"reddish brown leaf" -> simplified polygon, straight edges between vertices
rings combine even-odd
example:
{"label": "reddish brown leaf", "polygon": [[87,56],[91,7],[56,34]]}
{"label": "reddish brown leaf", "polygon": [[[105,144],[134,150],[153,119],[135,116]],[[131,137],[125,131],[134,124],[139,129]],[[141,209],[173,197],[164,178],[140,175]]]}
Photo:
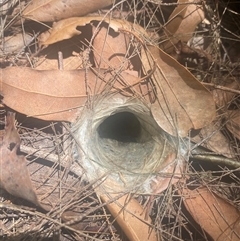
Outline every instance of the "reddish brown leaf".
{"label": "reddish brown leaf", "polygon": [[111,0],[97,0],[99,1],[91,0],[70,0],[66,1],[62,0],[35,0],[30,2],[30,3],[25,9],[22,13],[22,17],[37,21],[46,22],[52,22],[57,21],[61,19],[78,16],[83,16],[91,12],[93,12],[110,5],[115,1]]}
{"label": "reddish brown leaf", "polygon": [[15,122],[15,113],[8,112],[6,119],[5,134],[2,139],[0,145],[0,168],[1,166],[0,173],[0,186],[8,192],[13,195],[28,200],[36,205],[41,206],[39,202],[36,194],[33,188],[28,170],[26,164],[26,160],[24,156],[17,153],[19,149],[20,145],[20,138],[15,127],[14,120]]}
{"label": "reddish brown leaf", "polygon": [[201,188],[194,190],[190,190],[186,188],[183,191],[184,197],[183,201],[187,209],[198,224],[212,237],[214,241],[240,241],[240,212],[232,205],[220,197],[215,195],[206,188]]}

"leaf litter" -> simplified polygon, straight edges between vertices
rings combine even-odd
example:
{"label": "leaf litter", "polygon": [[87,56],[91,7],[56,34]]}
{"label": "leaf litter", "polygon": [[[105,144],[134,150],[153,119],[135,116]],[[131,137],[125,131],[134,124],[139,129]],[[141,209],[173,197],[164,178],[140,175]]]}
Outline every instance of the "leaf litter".
{"label": "leaf litter", "polygon": [[[90,25],[94,22],[105,22],[109,31],[101,31],[97,28],[93,32],[93,36],[88,45],[92,48],[93,59],[87,54],[87,58],[91,63],[105,70],[94,69],[83,61],[83,68],[87,66],[87,83],[85,70],[76,72],[72,71],[35,71],[29,68],[10,67],[3,70],[1,93],[3,97],[3,103],[9,107],[22,113],[47,120],[74,121],[79,114],[79,110],[84,108],[100,94],[106,94],[109,90],[113,93],[119,91],[122,95],[134,98],[143,98],[151,107],[152,113],[159,126],[169,133],[179,137],[185,137],[192,128],[198,129],[203,127],[207,128],[215,116],[215,109],[213,100],[209,91],[200,84],[196,78],[184,67],[153,44],[147,32],[136,24],[130,23],[124,20],[114,20],[107,18],[92,17],[75,18],[76,23],[62,15],[57,16],[55,9],[52,13],[54,20],[48,19],[41,12],[41,8],[45,5],[44,1],[33,1],[24,13],[31,18],[36,15],[36,21],[55,21],[63,18],[60,22],[56,22],[48,32],[40,39],[40,46],[56,48],[57,42],[66,39],[71,39],[75,35],[83,34],[84,30],[80,26]],[[165,25],[168,33],[172,23],[173,30],[170,34],[179,41],[188,41],[191,36],[184,38],[181,34],[184,29],[184,24],[189,21],[188,14],[182,16],[183,20],[176,19],[174,12],[169,19],[174,19]],[[225,106],[231,114],[233,120],[225,122],[227,129],[234,137],[238,138],[237,132],[239,128],[237,116],[238,111],[232,111],[238,105],[232,95]],[[190,205],[186,200],[185,204],[192,216],[199,224],[215,241],[225,227],[222,223],[220,227],[212,223],[214,232],[210,230],[202,223],[198,216],[209,210],[205,209],[194,212],[190,210]],[[165,204],[160,202],[162,196],[169,195],[169,187],[165,192],[156,194],[156,199],[150,198],[151,202],[155,201],[155,208],[162,210],[163,215],[159,217],[153,208],[150,213],[153,220],[156,214],[156,222],[155,227],[164,221],[162,217],[166,216],[164,208]],[[209,195],[208,203],[212,213],[215,209],[214,200],[220,202],[224,210],[222,216],[226,215],[227,205],[229,214],[237,212],[232,204],[225,204],[216,197],[212,201]],[[191,16],[193,19],[190,32],[193,32],[202,17],[202,11],[199,7]],[[122,68],[117,84],[110,76],[107,82],[112,83],[108,86],[101,83],[107,73],[113,76],[118,68]],[[126,234],[134,235],[134,217],[130,222],[130,226],[122,228]],[[107,39],[106,44],[113,47],[103,49],[101,56],[101,48],[105,46],[95,42],[99,37]],[[144,202],[144,197],[136,197],[141,204],[140,212],[144,212],[144,208],[148,202]],[[38,19],[34,6],[31,10],[31,5],[40,6],[40,14],[44,19]],[[113,212],[119,213],[119,208],[113,202],[111,214],[117,219]],[[114,49],[120,38],[127,40],[123,46],[116,46],[120,49]],[[176,222],[181,223],[180,216],[174,215],[174,204],[172,210],[166,209],[176,218]],[[115,62],[109,61],[115,50],[119,53]],[[166,231],[172,233],[172,237],[182,230],[175,228]],[[170,240],[169,236],[164,231],[158,239]],[[130,56],[134,56],[142,61],[139,67]],[[137,52],[131,52],[126,48],[130,42]],[[115,40],[110,34],[109,29],[113,29],[118,36]],[[47,202],[52,208],[56,205],[51,198]],[[175,9],[175,12],[179,12],[183,5],[179,4]],[[209,138],[207,133],[200,143],[204,143]],[[131,206],[130,211],[138,210],[137,205]],[[141,229],[146,235],[148,224]],[[193,208],[196,209],[196,199],[190,198],[191,203],[195,200]],[[228,151],[219,150],[219,154],[225,155]],[[223,125],[217,125],[212,129],[216,128],[222,130]],[[200,206],[204,206],[206,202],[200,199]],[[118,217],[125,226],[124,218],[129,217]],[[236,235],[235,225],[231,231]],[[97,5],[95,9],[86,11],[90,12],[100,8]],[[175,42],[169,41],[170,46],[174,46]],[[130,240],[138,240],[138,237],[131,237]],[[228,223],[235,222],[234,216]],[[189,176],[193,169],[189,166]],[[107,204],[112,198],[103,201]],[[57,7],[60,2],[53,1]],[[126,65],[120,65],[126,59]],[[121,72],[123,69],[127,69],[127,73]],[[75,210],[74,217],[80,211]],[[69,85],[69,78],[74,81]],[[42,189],[40,197],[44,198]],[[71,17],[76,13],[79,17],[80,12],[75,12]],[[78,81],[80,73],[82,81]],[[5,187],[5,190],[9,189],[11,194],[11,188]],[[59,182],[52,186],[56,188]],[[64,91],[60,89],[56,86],[61,86]],[[222,140],[228,141],[225,136]],[[222,172],[229,173],[228,169]],[[126,206],[124,201],[121,206]],[[72,89],[68,93],[70,85]],[[135,228],[141,227],[141,223]],[[103,62],[98,60],[102,57]],[[159,81],[164,78],[165,82]],[[236,183],[238,178],[234,177]],[[232,157],[237,157],[234,153]],[[187,13],[186,9],[182,12]],[[36,199],[33,203],[37,204]],[[192,7],[197,5],[188,5]],[[51,176],[51,170],[48,175]],[[211,182],[206,184],[210,186]],[[38,195],[40,190],[38,186]],[[63,199],[60,204],[63,205]],[[161,230],[157,229],[159,234]],[[58,82],[54,79],[61,80]],[[198,108],[194,109],[197,104]],[[237,144],[234,149],[238,148]]]}

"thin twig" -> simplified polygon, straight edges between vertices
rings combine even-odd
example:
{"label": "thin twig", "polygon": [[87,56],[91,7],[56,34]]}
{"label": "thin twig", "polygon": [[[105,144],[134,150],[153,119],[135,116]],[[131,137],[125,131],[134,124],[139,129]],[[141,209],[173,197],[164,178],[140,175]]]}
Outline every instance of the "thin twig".
{"label": "thin twig", "polygon": [[237,94],[240,94],[240,90],[237,90],[223,86],[219,85],[216,85],[212,83],[202,83],[203,85],[208,86],[215,87],[213,88],[219,89],[230,92]]}

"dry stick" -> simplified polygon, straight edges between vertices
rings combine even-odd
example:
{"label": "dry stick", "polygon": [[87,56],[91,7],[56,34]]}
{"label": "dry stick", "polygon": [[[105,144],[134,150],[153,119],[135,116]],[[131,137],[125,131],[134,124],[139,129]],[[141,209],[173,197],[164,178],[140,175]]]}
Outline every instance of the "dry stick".
{"label": "dry stick", "polygon": [[27,154],[31,154],[33,156],[37,157],[41,157],[42,159],[46,159],[46,160],[51,162],[52,163],[56,163],[58,159],[58,156],[56,154],[48,153],[47,151],[41,150],[31,147],[25,145],[21,145],[21,151]]}
{"label": "dry stick", "polygon": [[[209,152],[204,149],[200,146],[204,140],[203,141],[197,144],[193,145],[192,149],[191,150],[191,155],[192,157],[201,161],[211,162],[211,163],[223,166],[227,166],[238,169],[239,168],[240,168],[240,162],[238,162],[238,161],[224,156],[220,154],[219,155],[209,151]],[[240,169],[238,170],[240,171]]]}
{"label": "dry stick", "polygon": [[210,152],[204,153],[199,153],[195,152],[197,153],[192,153],[192,157],[199,160],[214,163],[212,164],[217,164],[223,166],[229,166],[233,168],[239,169],[240,172],[240,162],[238,162],[230,158],[225,157],[220,155],[219,156],[213,153],[208,153]]}
{"label": "dry stick", "polygon": [[[209,151],[209,152],[202,148],[201,144],[203,144],[206,140],[212,136],[218,131],[220,131],[220,129],[216,129],[218,130],[213,131],[209,136],[205,138],[197,144],[192,142],[192,146],[190,152],[192,157],[199,160],[213,163],[214,164],[221,165],[225,166],[226,165],[233,168],[240,168],[240,162],[239,162],[236,160],[229,158],[226,157],[220,154],[216,154],[213,152]],[[231,90],[233,89],[228,88]]]}
{"label": "dry stick", "polygon": [[58,68],[59,70],[63,70],[64,69],[63,62],[63,53],[60,51],[58,51]]}
{"label": "dry stick", "polygon": [[219,89],[230,92],[237,94],[240,94],[240,90],[237,90],[230,88],[219,85],[216,85],[212,83],[204,83],[202,82],[203,85],[208,86],[215,87],[213,88]]}
{"label": "dry stick", "polygon": [[185,2],[180,3],[178,2],[167,3],[163,3],[162,0],[149,0],[147,1],[155,4],[156,4],[160,6],[171,6],[186,5],[194,4],[197,5],[201,3],[201,2],[200,0],[196,0],[192,2],[187,1]]}

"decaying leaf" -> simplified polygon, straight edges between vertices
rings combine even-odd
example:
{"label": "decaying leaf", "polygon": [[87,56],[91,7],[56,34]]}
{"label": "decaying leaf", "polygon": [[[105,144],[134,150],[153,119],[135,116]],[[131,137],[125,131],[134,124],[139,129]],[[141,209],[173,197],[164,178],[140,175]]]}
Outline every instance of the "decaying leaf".
{"label": "decaying leaf", "polygon": [[112,199],[118,197],[112,194],[110,195],[101,195],[101,199],[106,203],[107,203],[107,207],[122,229],[130,241],[154,241],[161,240],[161,237],[157,237],[155,230],[151,228],[150,218],[148,216],[148,220],[145,220],[146,216],[145,210],[143,208],[134,198],[129,199],[128,195],[125,195],[118,199],[113,203],[109,203]]}
{"label": "decaying leaf", "polygon": [[228,111],[228,117],[229,121],[226,124],[227,129],[231,132],[234,137],[240,140],[240,110],[238,109],[236,110]]}
{"label": "decaying leaf", "polygon": [[212,237],[214,241],[236,241],[240,240],[240,212],[232,205],[220,197],[210,192],[208,188],[203,187],[198,189],[192,190],[185,188],[183,191],[184,198],[183,199],[185,205],[187,209],[198,224]]}
{"label": "decaying leaf", "polygon": [[0,143],[0,187],[1,187],[11,194],[15,196],[20,197],[29,201],[33,203],[38,206],[42,206],[39,202],[31,181],[29,173],[26,164],[26,160],[24,156],[18,154],[19,149],[20,145],[20,138],[17,131],[15,127],[15,114],[9,111],[6,119],[5,134],[2,139]]}
{"label": "decaying leaf", "polygon": [[29,68],[13,67],[8,67],[10,68],[3,69],[0,74],[0,94],[4,97],[3,102],[5,104],[16,111],[45,120],[51,120],[74,121],[77,117],[81,108],[85,106],[88,96],[90,100],[93,95],[95,99],[99,93],[100,94],[108,89],[108,93],[113,92],[119,92],[127,96],[144,96],[148,99],[149,90],[148,84],[140,82],[139,78],[133,76],[127,73],[122,73],[118,77],[113,73],[100,70],[85,70],[73,70],[69,71],[49,70],[40,71]]}
{"label": "decaying leaf", "polygon": [[96,2],[95,0],[70,0],[66,1],[62,0],[35,0],[30,2],[30,4],[26,7],[22,13],[22,17],[36,21],[47,22],[52,22],[60,20],[66,18],[78,16],[83,16],[89,13],[93,12],[110,5],[115,1],[111,0],[101,0]]}
{"label": "decaying leaf", "polygon": [[151,110],[154,118],[161,128],[173,135],[186,136],[191,128],[196,129],[202,128],[212,122],[215,117],[215,105],[212,97],[210,93],[187,69],[170,56],[160,49],[154,46],[148,46],[148,50],[146,53],[146,58],[143,64],[146,70],[149,71],[149,61],[151,66],[158,65],[153,75],[154,81],[156,87],[157,101],[151,105]]}
{"label": "decaying leaf", "polygon": [[186,43],[191,38],[193,33],[197,26],[204,18],[204,13],[202,7],[199,6],[191,0],[189,0],[189,4],[182,4],[180,3],[185,3],[188,1],[184,0],[177,0],[180,4],[176,7],[172,13],[169,18],[169,20],[164,29],[165,40],[160,46],[163,50],[170,54],[172,53],[174,49],[174,45],[180,41]]}

